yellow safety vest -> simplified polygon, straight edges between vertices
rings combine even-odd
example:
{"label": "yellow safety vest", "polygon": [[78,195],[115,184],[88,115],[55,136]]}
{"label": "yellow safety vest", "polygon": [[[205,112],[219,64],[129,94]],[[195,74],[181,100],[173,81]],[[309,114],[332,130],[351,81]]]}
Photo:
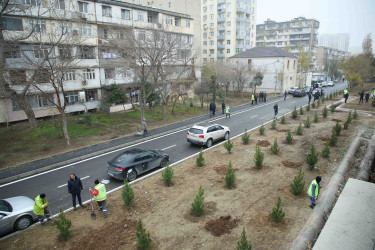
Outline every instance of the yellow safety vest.
{"label": "yellow safety vest", "polygon": [[98,191],[98,195],[96,196],[94,196],[94,200],[97,201],[101,201],[106,200],[106,189],[104,184],[100,183],[95,186],[96,191],[97,189]]}
{"label": "yellow safety vest", "polygon": [[310,185],[309,190],[308,188],[307,194],[311,197],[313,197],[312,192],[312,187],[314,183],[316,187],[315,190],[315,197],[313,198],[317,199],[319,194],[319,186],[316,180],[313,180]]}
{"label": "yellow safety vest", "polygon": [[344,90],[344,94],[347,94],[348,91],[345,89]]}
{"label": "yellow safety vest", "polygon": [[229,114],[230,112],[229,107],[226,107],[226,113]]}
{"label": "yellow safety vest", "polygon": [[252,95],[251,100],[252,100],[256,99],[254,97],[254,95]]}
{"label": "yellow safety vest", "polygon": [[40,196],[35,197],[34,206],[33,210],[34,214],[42,216],[44,215],[44,208],[48,205],[46,204],[47,202],[46,198],[42,199]]}

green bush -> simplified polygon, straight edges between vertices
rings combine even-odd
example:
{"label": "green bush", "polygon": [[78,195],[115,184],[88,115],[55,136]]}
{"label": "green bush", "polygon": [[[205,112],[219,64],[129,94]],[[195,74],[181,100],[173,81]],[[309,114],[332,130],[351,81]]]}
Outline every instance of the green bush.
{"label": "green bush", "polygon": [[352,120],[352,115],[351,110],[348,114],[347,118],[347,122],[350,123]]}
{"label": "green bush", "polygon": [[355,110],[353,114],[353,119],[357,119],[358,118],[358,114],[356,110]]}
{"label": "green bush", "polygon": [[42,148],[43,151],[49,151],[50,150],[50,146],[47,144],[43,143]]}
{"label": "green bush", "polygon": [[275,207],[273,209],[270,214],[271,219],[275,222],[278,223],[282,221],[285,216],[285,214],[282,210],[281,205],[282,207],[281,199],[282,198],[278,197],[278,200]]}
{"label": "green bush", "polygon": [[308,114],[307,120],[304,122],[304,124],[306,128],[310,128],[311,124],[310,119]]}
{"label": "green bush", "polygon": [[330,154],[330,148],[327,142],[325,145],[325,146],[322,151],[322,157],[327,158],[329,158]]}
{"label": "green bush", "polygon": [[247,129],[245,129],[245,133],[241,136],[242,142],[246,145],[248,144],[250,139],[250,135],[247,131]]}
{"label": "green bush", "polygon": [[319,99],[318,98],[317,105],[317,106],[321,106],[320,105],[321,100]]}
{"label": "green bush", "polygon": [[310,108],[310,102],[306,107],[306,111],[310,111],[311,106]]}
{"label": "green bush", "polygon": [[338,139],[336,135],[336,133],[333,129],[332,132],[331,136],[329,140],[329,145],[331,146],[335,146],[337,143]]}
{"label": "green bush", "polygon": [[284,115],[281,117],[281,124],[286,124],[286,119]]}
{"label": "green bush", "polygon": [[88,112],[83,115],[86,126],[91,126],[92,124],[92,119],[93,121],[92,114]]}
{"label": "green bush", "polygon": [[297,119],[298,113],[296,109],[296,106],[295,106],[293,111],[292,112],[292,116],[295,120],[296,117]]}
{"label": "green bush", "polygon": [[59,231],[58,240],[63,241],[67,241],[72,235],[71,225],[71,221],[70,220],[66,218],[61,206],[59,208],[59,214],[58,218],[55,223]]}
{"label": "green bush", "polygon": [[241,234],[241,238],[239,242],[238,240],[237,247],[237,249],[235,250],[251,250],[252,246],[251,246],[250,242],[247,241],[246,233],[244,227],[243,230]]}
{"label": "green bush", "polygon": [[275,155],[277,155],[280,150],[278,145],[277,138],[275,138],[273,145],[271,147],[271,152]]}
{"label": "green bush", "polygon": [[311,106],[313,107],[311,108],[315,108],[316,104],[315,106],[315,102],[313,102]]}
{"label": "green bush", "polygon": [[193,108],[194,106],[194,104],[192,100],[190,98],[190,107]]}
{"label": "green bush", "polygon": [[262,122],[261,128],[260,126],[259,131],[260,135],[264,135],[265,133],[265,128]]}
{"label": "green bush", "polygon": [[374,107],[375,107],[375,97],[372,101],[371,106]]}
{"label": "green bush", "polygon": [[310,170],[313,170],[314,169],[316,164],[318,161],[318,155],[315,151],[315,148],[313,144],[311,147],[310,153],[307,156],[306,161],[308,165]]}
{"label": "green bush", "polygon": [[167,165],[165,169],[162,173],[162,177],[165,184],[165,185],[169,187],[171,185],[172,179],[174,175],[174,171],[169,165],[169,163],[167,163]]}
{"label": "green bush", "polygon": [[291,144],[293,140],[293,137],[289,129],[288,132],[288,133],[286,137],[286,142],[289,144]]}
{"label": "green bush", "polygon": [[334,113],[336,108],[333,104],[330,106],[330,109],[331,113]]}
{"label": "green bush", "polygon": [[317,111],[316,111],[314,115],[314,122],[317,123],[319,122],[319,117]]}
{"label": "green bush", "polygon": [[349,123],[347,121],[345,122],[343,127],[345,128],[343,129],[348,129],[349,127]]}
{"label": "green bush", "polygon": [[299,125],[296,130],[296,134],[298,135],[302,135],[303,133],[302,123],[300,121]]}
{"label": "green bush", "polygon": [[137,226],[136,232],[137,240],[137,248],[140,250],[145,250],[149,249],[152,243],[152,240],[149,232],[146,232],[146,230],[143,226],[141,220],[139,219]]}
{"label": "green bush", "polygon": [[276,129],[277,123],[276,118],[274,118],[271,124],[272,129]]}
{"label": "green bush", "polygon": [[338,121],[335,126],[333,128],[334,132],[335,130],[336,136],[340,136],[342,128],[342,126]]}
{"label": "green bush", "polygon": [[323,118],[327,118],[328,112],[327,106],[325,106],[323,110],[323,114],[322,112]]}
{"label": "green bush", "polygon": [[321,102],[324,103],[325,101],[325,97],[324,96],[321,98]]}
{"label": "green bush", "polygon": [[227,140],[224,144],[224,148],[229,152],[227,153],[231,154],[233,147],[233,143],[230,139],[229,136]]}
{"label": "green bush", "polygon": [[124,202],[126,208],[128,209],[133,205],[134,199],[134,192],[132,188],[128,183],[127,179],[125,179],[124,182],[124,186],[122,190],[122,198]]}
{"label": "green bush", "polygon": [[76,119],[76,123],[79,124],[85,124],[85,120],[84,117],[77,117]]}
{"label": "green bush", "polygon": [[198,192],[198,193],[195,198],[193,204],[192,202],[191,213],[197,217],[203,215],[204,211],[204,190],[201,185]]}
{"label": "green bush", "polygon": [[254,158],[255,165],[257,169],[261,169],[263,166],[264,154],[261,150],[259,146],[260,145],[256,145],[256,149],[255,153]]}
{"label": "green bush", "polygon": [[229,189],[230,189],[234,186],[236,178],[235,176],[234,169],[233,171],[231,160],[229,163],[229,166],[226,173],[225,178],[226,187]]}
{"label": "green bush", "polygon": [[301,194],[304,188],[305,183],[304,178],[304,173],[301,168],[297,176],[295,176],[293,183],[291,185],[291,190],[294,195],[298,195]]}
{"label": "green bush", "polygon": [[329,98],[331,101],[332,97],[332,94],[329,94]]}
{"label": "green bush", "polygon": [[299,110],[300,115],[303,115],[304,113],[302,105]]}
{"label": "green bush", "polygon": [[201,150],[197,158],[196,157],[196,162],[197,166],[202,167],[203,167],[205,163],[204,162],[205,160],[203,156],[203,148],[201,148]]}

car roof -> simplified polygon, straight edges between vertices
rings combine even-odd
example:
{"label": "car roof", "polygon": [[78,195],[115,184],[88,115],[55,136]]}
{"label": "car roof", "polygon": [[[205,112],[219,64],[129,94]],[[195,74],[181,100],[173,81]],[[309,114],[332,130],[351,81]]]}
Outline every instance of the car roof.
{"label": "car roof", "polygon": [[133,155],[137,154],[147,152],[150,150],[146,150],[135,148],[133,149],[127,150],[121,153],[124,154],[135,154]]}
{"label": "car roof", "polygon": [[195,128],[205,128],[217,125],[220,125],[218,124],[209,123],[205,122],[207,123],[202,123],[196,124],[191,127]]}

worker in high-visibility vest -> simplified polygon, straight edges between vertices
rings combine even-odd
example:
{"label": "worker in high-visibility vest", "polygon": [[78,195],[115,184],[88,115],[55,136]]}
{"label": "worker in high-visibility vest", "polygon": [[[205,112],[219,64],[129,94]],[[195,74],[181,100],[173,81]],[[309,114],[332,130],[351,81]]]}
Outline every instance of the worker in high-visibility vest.
{"label": "worker in high-visibility vest", "polygon": [[254,94],[252,94],[251,97],[251,104],[253,105],[255,98]]}
{"label": "worker in high-visibility vest", "polygon": [[97,201],[99,207],[99,211],[103,211],[104,217],[107,218],[106,198],[106,190],[105,185],[99,182],[99,180],[95,180],[95,191],[93,191],[90,187],[90,192],[93,196],[94,194],[94,200]]}
{"label": "worker in high-visibility vest", "polygon": [[310,204],[310,208],[313,209],[316,204],[316,201],[318,198],[320,190],[320,183],[322,180],[323,179],[319,176],[317,176],[311,183],[307,192],[308,196],[309,196]]}
{"label": "worker in high-visibility vest", "polygon": [[46,199],[46,195],[43,193],[41,194],[35,198],[33,212],[37,215],[39,222],[40,220],[41,225],[45,226],[44,217],[46,217],[49,222],[51,220],[48,208],[49,204]]}
{"label": "worker in high-visibility vest", "polygon": [[346,103],[349,96],[349,94],[347,90],[348,89],[344,89],[344,93],[345,103]]}
{"label": "worker in high-visibility vest", "polygon": [[226,120],[228,116],[229,120],[230,118],[230,109],[229,105],[227,105],[225,110],[226,116]]}

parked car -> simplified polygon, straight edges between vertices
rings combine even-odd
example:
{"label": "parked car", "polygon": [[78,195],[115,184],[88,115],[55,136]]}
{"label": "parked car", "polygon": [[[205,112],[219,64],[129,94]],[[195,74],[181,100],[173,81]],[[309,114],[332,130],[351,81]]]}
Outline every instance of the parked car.
{"label": "parked car", "polygon": [[132,149],[123,152],[107,163],[106,170],[109,175],[114,178],[119,180],[123,180],[127,178],[129,182],[133,181],[140,175],[158,167],[165,168],[169,160],[169,155],[163,151],[155,150]]}
{"label": "parked car", "polygon": [[296,89],[298,89],[298,87],[292,87],[288,90],[288,94],[293,94]]}
{"label": "parked car", "polygon": [[324,93],[324,90],[321,88],[317,88],[313,90],[312,95],[315,95],[316,92],[319,92],[321,97]]}
{"label": "parked car", "polygon": [[327,86],[332,87],[334,86],[334,81],[328,81]]}
{"label": "parked car", "polygon": [[328,86],[328,82],[327,81],[323,81],[325,82],[322,82],[322,86],[320,87],[327,87]]}
{"label": "parked car", "polygon": [[229,139],[230,130],[228,127],[217,124],[197,124],[190,128],[188,132],[187,133],[187,141],[192,144],[203,145],[204,145],[208,148],[212,146],[213,142],[224,139],[225,140]]}
{"label": "parked car", "polygon": [[306,91],[305,93],[304,89],[296,89],[293,94],[293,97],[302,97],[306,95]]}
{"label": "parked car", "polygon": [[33,222],[37,220],[37,216],[33,212],[34,204],[34,200],[24,196],[18,196],[16,197],[8,198],[0,201],[0,235],[11,232],[16,231],[23,230],[29,227]]}
{"label": "parked car", "polygon": [[307,95],[312,89],[312,87],[310,86],[305,86],[303,89]]}

